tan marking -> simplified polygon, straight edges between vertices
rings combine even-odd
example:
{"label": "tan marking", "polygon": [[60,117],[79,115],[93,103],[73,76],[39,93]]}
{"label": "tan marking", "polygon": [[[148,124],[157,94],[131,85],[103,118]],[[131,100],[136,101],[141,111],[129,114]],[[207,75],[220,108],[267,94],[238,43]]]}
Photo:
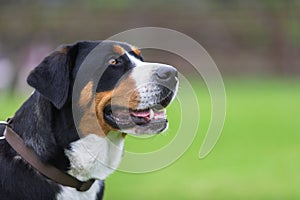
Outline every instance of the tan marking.
{"label": "tan marking", "polygon": [[[95,104],[94,106],[98,122],[104,134],[107,135],[109,131],[114,130],[116,130],[106,123],[103,116],[103,111],[105,107],[106,106],[110,104],[126,108],[136,109],[141,99],[139,94],[135,89],[135,82],[132,78],[128,77],[128,78],[121,81],[120,83],[114,90],[97,93],[95,95]],[[89,120],[88,116],[87,118],[86,116],[87,121]]]}
{"label": "tan marking", "polygon": [[119,45],[114,45],[113,47],[113,51],[121,55],[123,55],[125,52],[124,48]]}
{"label": "tan marking", "polygon": [[136,109],[141,99],[139,93],[134,89],[136,89],[136,85],[134,80],[129,76],[129,77],[121,81],[117,87],[117,88],[114,89],[112,100],[111,100],[113,105],[116,105],[128,108],[135,109]]}
{"label": "tan marking", "polygon": [[101,137],[105,137],[105,130],[102,129],[98,122],[97,117],[95,110],[95,103],[93,100],[93,102],[89,109],[86,110],[81,119],[79,126],[79,128],[81,132],[84,136],[86,136],[91,133],[96,134]]}
{"label": "tan marking", "polygon": [[[81,92],[79,102],[79,106],[83,108],[84,112],[79,124],[79,128],[81,132],[84,136],[86,136],[91,133],[99,135],[101,137],[105,137],[105,136],[108,132],[109,129],[105,128],[107,127],[99,123],[99,118],[96,112],[96,101],[97,97],[93,98],[93,81],[89,81],[86,85]],[[90,102],[92,102],[89,108],[86,106],[88,106]],[[102,115],[103,117],[103,112]]]}
{"label": "tan marking", "polygon": [[[106,123],[103,116],[103,111],[105,107],[111,103],[121,107],[134,109],[138,106],[140,99],[140,95],[134,90],[135,82],[131,78],[127,78],[120,83],[117,88],[111,91],[96,93],[91,106],[84,113],[79,125],[79,129],[85,136],[91,133],[98,134],[101,138],[108,134],[112,130],[116,130]],[[125,138],[126,134],[123,134],[124,139]],[[81,100],[84,99],[82,96]],[[83,105],[82,103],[79,105]],[[91,84],[86,84],[89,85]]]}
{"label": "tan marking", "polygon": [[82,107],[86,107],[92,99],[93,81],[89,81],[91,82],[88,82],[86,86],[83,89],[80,94],[79,105]]}
{"label": "tan marking", "polygon": [[62,46],[58,47],[57,51],[60,53],[65,54],[67,54],[70,48],[69,46]]}
{"label": "tan marking", "polygon": [[106,123],[103,116],[103,110],[105,107],[105,106],[109,104],[113,91],[108,91],[104,92],[96,93],[95,98],[95,106],[96,114],[98,122],[102,129],[104,134],[107,135],[110,130],[115,130]]}
{"label": "tan marking", "polygon": [[140,56],[141,52],[137,47],[133,46],[131,48],[134,53],[139,56]]}

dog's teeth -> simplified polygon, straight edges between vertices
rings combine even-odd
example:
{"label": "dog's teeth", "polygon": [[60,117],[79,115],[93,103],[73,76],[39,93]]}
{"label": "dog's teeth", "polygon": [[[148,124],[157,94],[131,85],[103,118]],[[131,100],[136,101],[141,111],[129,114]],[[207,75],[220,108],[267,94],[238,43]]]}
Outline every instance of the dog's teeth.
{"label": "dog's teeth", "polygon": [[150,119],[153,119],[155,115],[153,110],[151,108],[150,110]]}

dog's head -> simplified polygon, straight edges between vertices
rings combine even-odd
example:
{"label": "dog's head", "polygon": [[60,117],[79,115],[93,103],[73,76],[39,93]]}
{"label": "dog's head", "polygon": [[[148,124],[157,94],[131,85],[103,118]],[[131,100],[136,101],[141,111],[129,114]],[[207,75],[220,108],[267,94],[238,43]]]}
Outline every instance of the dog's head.
{"label": "dog's head", "polygon": [[[70,106],[72,102],[72,95],[76,97],[75,102],[82,110],[79,127],[80,131],[85,135],[91,133],[106,135],[111,130],[117,130],[131,134],[148,134],[159,133],[165,130],[168,124],[165,109],[174,98],[178,85],[177,70],[171,66],[165,64],[144,62],[139,50],[135,47],[125,43],[110,41],[103,42],[81,42],[71,45],[66,45],[61,47],[43,60],[41,64],[32,71],[27,80],[29,84],[38,92],[45,97],[59,110],[66,106]],[[75,81],[82,72],[80,68],[84,63],[90,53],[100,45],[99,51],[93,52],[96,65],[94,61],[93,67],[88,70],[93,72],[84,74],[92,74],[92,76],[83,78],[81,81],[80,91],[73,90]],[[97,126],[102,129],[101,133],[97,133]],[[91,119],[96,119],[96,122]]]}

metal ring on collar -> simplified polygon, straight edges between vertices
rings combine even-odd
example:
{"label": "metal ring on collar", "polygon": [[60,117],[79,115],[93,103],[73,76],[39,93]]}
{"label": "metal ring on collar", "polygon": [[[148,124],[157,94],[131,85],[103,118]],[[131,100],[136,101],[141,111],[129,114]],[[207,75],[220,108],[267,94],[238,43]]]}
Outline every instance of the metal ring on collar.
{"label": "metal ring on collar", "polygon": [[7,121],[0,121],[0,125],[7,125],[5,126],[9,125]]}
{"label": "metal ring on collar", "polygon": [[[9,125],[8,122],[4,121],[0,121],[0,125],[4,125],[7,126]],[[5,136],[0,136],[0,140],[4,140],[5,138]]]}

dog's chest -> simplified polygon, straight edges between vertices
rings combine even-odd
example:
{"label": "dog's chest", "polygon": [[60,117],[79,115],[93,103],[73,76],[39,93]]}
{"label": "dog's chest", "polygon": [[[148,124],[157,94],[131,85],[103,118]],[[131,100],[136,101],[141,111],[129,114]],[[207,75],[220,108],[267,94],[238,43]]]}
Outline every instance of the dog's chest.
{"label": "dog's chest", "polygon": [[[71,169],[67,172],[82,181],[85,181],[92,178],[103,180],[115,170],[118,166],[121,160],[122,154],[123,153],[124,139],[121,133],[111,132],[113,133],[109,133],[107,137],[103,138],[93,134],[91,134],[77,141],[72,143],[70,150],[66,150],[66,154],[69,158],[71,165]],[[62,191],[57,197],[57,199],[95,199],[97,194],[100,189],[100,184],[97,180],[90,189],[89,191],[85,192],[77,192],[76,189],[71,188],[67,187],[62,187]]]}

